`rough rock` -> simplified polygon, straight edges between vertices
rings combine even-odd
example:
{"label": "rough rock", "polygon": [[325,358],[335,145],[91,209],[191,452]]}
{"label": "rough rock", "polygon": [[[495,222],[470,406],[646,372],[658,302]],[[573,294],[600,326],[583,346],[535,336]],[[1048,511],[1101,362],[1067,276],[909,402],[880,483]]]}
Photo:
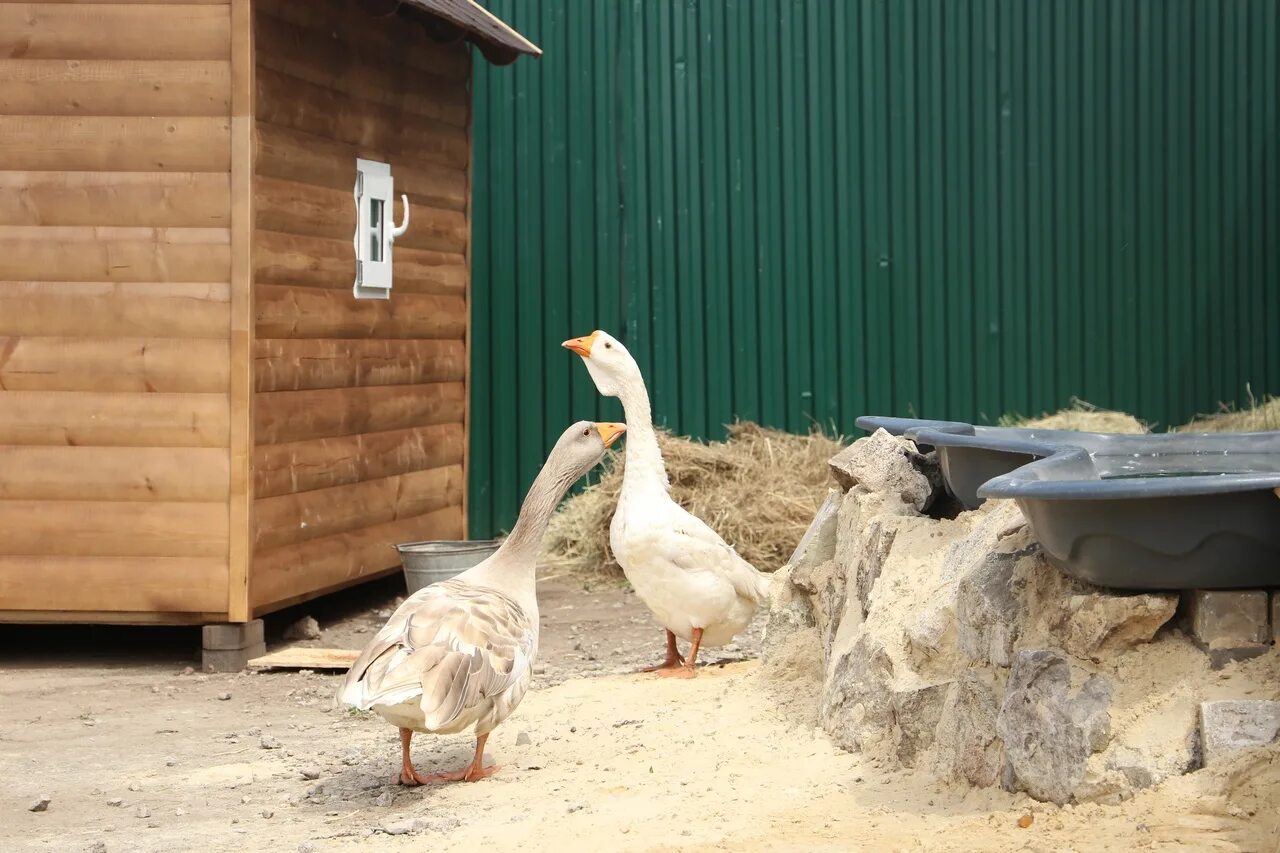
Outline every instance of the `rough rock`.
{"label": "rough rock", "polygon": [[263,735],[260,740],[260,747],[263,749],[270,750],[279,749],[281,745],[280,741],[275,737],[271,735]]}
{"label": "rough rock", "polygon": [[308,615],[289,625],[284,631],[283,638],[288,641],[294,641],[318,639],[322,636],[320,627],[316,619]]}
{"label": "rough rock", "polygon": [[1008,788],[1024,790],[1035,798],[1062,804],[1070,801],[1084,777],[1086,763],[1090,755],[1105,748],[1110,738],[1109,708],[1112,690],[1109,680],[1100,675],[1090,676],[1075,695],[1071,694],[1072,669],[1066,660],[1055,652],[1043,650],[1023,650],[1015,656],[997,722],[997,730],[1004,743],[1007,759],[1005,783]]}
{"label": "rough rock", "polygon": [[89,849],[89,853],[107,853],[108,847],[104,841],[99,840],[92,844]]}
{"label": "rough rock", "polygon": [[[830,490],[787,565],[775,573],[770,585],[768,617],[763,634],[761,656],[767,662],[773,659],[796,632],[809,630],[818,625],[811,595],[821,588],[825,589],[832,575],[829,565],[835,554],[838,519],[843,496],[838,490]],[[841,583],[838,594],[842,596],[844,587]],[[828,567],[825,573],[820,568],[824,566]]]}
{"label": "rough rock", "polygon": [[896,753],[899,761],[906,767],[915,767],[921,755],[934,744],[937,724],[951,684],[937,684],[894,693],[894,715],[897,728],[897,744]]}
{"label": "rough rock", "polygon": [[796,631],[815,626],[828,638],[834,633],[831,611],[842,611],[845,585],[842,577],[833,562],[836,553],[838,529],[845,496],[836,490],[831,489],[790,560],[770,586],[770,611],[764,634],[762,657],[769,661]]}
{"label": "rough rock", "polygon": [[319,768],[312,766],[301,768],[300,773],[303,780],[316,780],[320,777],[321,773]]}
{"label": "rough rock", "polygon": [[990,787],[998,781],[1004,758],[1003,744],[997,735],[997,719],[999,708],[991,689],[984,683],[975,671],[970,670],[961,673],[947,692],[935,734],[934,771],[939,777],[951,781],[964,780],[977,787]]}
{"label": "rough rock", "polygon": [[761,658],[767,662],[774,660],[780,650],[794,634],[800,631],[811,630],[816,627],[815,614],[808,594],[793,584],[791,579],[793,570],[789,564],[775,572],[771,582],[767,619],[763,633],[761,647]]}
{"label": "rough rock", "polygon": [[960,650],[972,661],[1006,667],[1011,664],[1014,645],[1020,633],[1020,621],[1023,613],[1019,605],[1021,582],[1014,574],[1018,560],[1027,554],[1023,551],[995,551],[989,553],[978,566],[958,581],[956,603],[957,637]]}
{"label": "rough rock", "polygon": [[823,727],[839,745],[849,750],[873,753],[888,753],[887,744],[893,740],[892,691],[894,664],[888,653],[873,637],[865,633],[858,637],[850,649],[831,666],[822,695],[819,719]]}
{"label": "rough rock", "polygon": [[391,805],[393,801],[393,796],[388,792],[381,792],[374,800],[374,805],[380,807],[386,807]]}
{"label": "rough rock", "polygon": [[32,803],[28,808],[29,811],[34,812],[46,812],[52,800],[50,796],[41,796]]}
{"label": "rough rock", "polygon": [[1265,700],[1220,700],[1200,703],[1200,730],[1204,764],[1208,766],[1220,761],[1231,753],[1245,749],[1267,745],[1280,739],[1280,702]]}
{"label": "rough rock", "polygon": [[405,820],[394,821],[383,825],[382,829],[385,834],[395,836],[413,834],[421,829],[421,821],[418,819],[403,819]]}
{"label": "rough rock", "polygon": [[516,746],[530,745],[532,743],[531,738],[528,732],[523,730],[518,732],[515,743]]}
{"label": "rough rock", "polygon": [[859,538],[852,554],[844,555],[849,572],[854,581],[853,591],[860,606],[864,619],[869,612],[872,593],[876,582],[880,576],[893,544],[897,530],[888,526],[884,520],[878,518],[872,520],[864,529],[863,535]]}
{"label": "rough rock", "polygon": [[910,514],[921,513],[928,509],[942,488],[942,479],[936,454],[922,455],[911,440],[893,436],[883,430],[878,430],[870,436],[858,440],[830,459],[828,464],[834,478],[845,491],[857,489],[883,496],[887,509]]}
{"label": "rough rock", "polygon": [[843,498],[842,492],[831,488],[814,518],[792,554],[788,564],[797,568],[812,567],[833,558],[835,554],[838,517]]}
{"label": "rough rock", "polygon": [[873,636],[863,633],[834,663],[822,695],[820,717],[823,728],[843,747],[866,754],[872,758],[895,757],[903,766],[914,767],[919,758],[933,743],[935,730],[948,688],[947,684],[898,686],[895,682],[895,667],[891,656]]}
{"label": "rough rock", "polygon": [[[1178,594],[1145,593],[1129,595],[1113,594],[1090,588],[1089,591],[1067,596],[1063,602],[1062,616],[1055,630],[1064,651],[1081,658],[1092,659],[1105,652],[1122,650],[1150,642],[1161,627],[1174,617],[1179,601]],[[1055,571],[1046,563],[1046,570]]]}
{"label": "rough rock", "polygon": [[[874,501],[859,493],[851,492],[843,497],[837,519],[834,558],[819,565],[797,584],[809,592],[825,661],[830,661],[837,634],[842,630],[847,634],[862,624],[868,612],[875,585],[891,550],[896,533],[893,518],[876,515]],[[854,596],[852,602],[848,599],[851,592]]]}

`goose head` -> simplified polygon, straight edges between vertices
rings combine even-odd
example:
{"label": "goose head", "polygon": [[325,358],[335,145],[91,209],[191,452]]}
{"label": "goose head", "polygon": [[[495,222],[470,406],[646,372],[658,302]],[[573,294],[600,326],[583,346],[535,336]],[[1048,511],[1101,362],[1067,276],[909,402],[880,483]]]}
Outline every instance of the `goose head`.
{"label": "goose head", "polygon": [[556,481],[571,483],[583,476],[601,460],[605,452],[627,429],[622,423],[601,422],[597,423],[583,420],[571,425],[559,438],[548,457],[547,467],[553,469]]}
{"label": "goose head", "polygon": [[639,367],[625,346],[606,332],[597,329],[589,335],[564,341],[561,346],[581,356],[599,392],[604,396],[619,397],[625,385],[643,382]]}

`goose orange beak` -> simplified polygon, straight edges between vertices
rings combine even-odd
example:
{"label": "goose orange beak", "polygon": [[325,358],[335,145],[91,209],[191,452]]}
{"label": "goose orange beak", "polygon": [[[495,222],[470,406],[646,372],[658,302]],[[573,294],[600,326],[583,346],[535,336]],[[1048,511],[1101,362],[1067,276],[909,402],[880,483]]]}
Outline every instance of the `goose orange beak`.
{"label": "goose orange beak", "polygon": [[608,422],[595,423],[596,427],[606,448],[610,447],[626,430],[625,424]]}
{"label": "goose orange beak", "polygon": [[592,346],[599,332],[595,331],[588,336],[575,338],[562,342],[562,347],[570,350],[585,358],[590,357]]}

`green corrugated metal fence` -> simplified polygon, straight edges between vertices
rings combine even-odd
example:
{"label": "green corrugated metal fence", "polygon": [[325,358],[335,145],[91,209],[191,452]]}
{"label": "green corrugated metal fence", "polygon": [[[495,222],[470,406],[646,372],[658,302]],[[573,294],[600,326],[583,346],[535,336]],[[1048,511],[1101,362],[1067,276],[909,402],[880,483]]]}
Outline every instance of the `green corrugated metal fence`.
{"label": "green corrugated metal fence", "polygon": [[499,69],[476,63],[471,529],[478,536],[505,527],[554,437],[574,418],[620,415],[614,401],[600,401],[578,360],[557,347],[563,338],[603,327],[624,338],[647,375],[658,418],[681,432],[713,437],[735,416],[801,431],[814,422],[846,432],[863,412],[982,420],[1060,407],[1073,395],[1168,425],[1253,391],[1280,390],[1280,215],[1277,2],[1265,0],[488,0],[487,5],[543,47],[546,58]]}

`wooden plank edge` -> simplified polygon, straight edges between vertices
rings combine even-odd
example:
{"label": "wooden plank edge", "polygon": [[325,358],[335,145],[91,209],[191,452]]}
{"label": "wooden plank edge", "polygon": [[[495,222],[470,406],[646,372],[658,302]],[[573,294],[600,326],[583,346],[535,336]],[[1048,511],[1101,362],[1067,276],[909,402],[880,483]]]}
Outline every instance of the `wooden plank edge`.
{"label": "wooden plank edge", "polygon": [[253,228],[254,224],[253,179],[255,169],[253,11],[251,0],[232,0],[230,14],[232,88],[231,191],[231,218],[230,423],[230,457],[228,618],[232,623],[249,621],[252,549],[253,493],[252,457],[254,444],[254,385],[252,343],[254,330],[253,261]]}
{"label": "wooden plank edge", "polygon": [[250,659],[247,664],[250,669],[261,670],[284,669],[347,670],[361,654],[360,650],[337,649],[291,646],[256,658]]}
{"label": "wooden plank edge", "polygon": [[10,610],[0,610],[0,624],[100,624],[146,626],[153,625],[201,625],[228,621],[228,614],[212,612],[166,612],[120,611]]}
{"label": "wooden plank edge", "polygon": [[[473,169],[474,157],[473,130],[474,97],[468,103],[466,131],[468,157],[465,172],[464,246],[463,253],[465,270],[464,297],[465,325],[463,339],[463,448],[462,471],[462,533],[465,539],[470,537],[469,516],[469,479],[471,423],[471,392],[472,386],[471,357],[473,334],[472,313],[472,226],[474,209],[473,204]],[[467,51],[468,80],[474,79],[473,52]]]}

